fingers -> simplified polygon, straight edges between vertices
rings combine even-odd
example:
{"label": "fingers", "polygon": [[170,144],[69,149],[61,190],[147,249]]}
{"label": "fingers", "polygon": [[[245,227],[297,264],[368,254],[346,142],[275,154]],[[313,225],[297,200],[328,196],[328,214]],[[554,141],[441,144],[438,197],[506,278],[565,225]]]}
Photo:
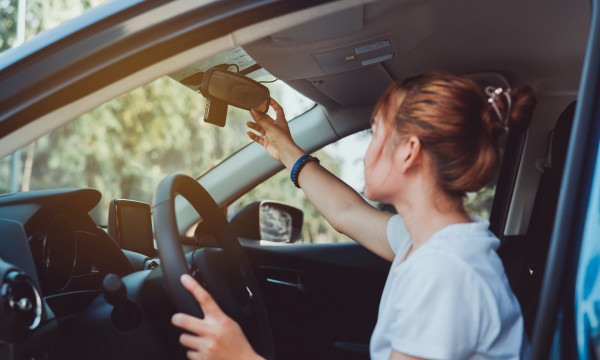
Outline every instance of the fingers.
{"label": "fingers", "polygon": [[283,121],[285,124],[286,122],[284,111],[282,107],[272,98],[270,100],[270,104],[276,114],[276,120],[279,121]]}
{"label": "fingers", "polygon": [[[204,319],[199,319],[193,316],[181,313],[175,314],[172,318],[173,324],[188,332],[180,335],[179,342],[190,350],[186,354],[189,359],[233,359],[250,358],[248,354],[255,354],[238,324],[221,311],[219,307],[210,294],[189,275],[181,275],[181,282],[186,289],[191,292],[202,308],[205,314]],[[239,348],[239,344],[246,345]]]}
{"label": "fingers", "polygon": [[178,313],[173,316],[171,320],[172,324],[190,332],[198,335],[202,334],[206,332],[206,326],[202,319],[197,318],[183,313]]}
{"label": "fingers", "polygon": [[186,355],[188,359],[193,360],[200,360],[203,358],[200,352],[189,350],[191,351],[187,351]]}
{"label": "fingers", "polygon": [[179,342],[184,346],[190,349],[200,349],[202,344],[201,343],[202,339],[200,337],[185,333],[182,333],[179,338]]}
{"label": "fingers", "polygon": [[270,98],[270,104],[274,111],[277,113],[280,111],[283,112],[283,108],[272,98]]}
{"label": "fingers", "polygon": [[257,124],[253,122],[247,122],[246,125],[253,130],[254,130],[258,132],[263,135],[261,136],[260,136],[250,131],[247,131],[247,135],[248,135],[250,139],[258,143],[263,146],[265,146],[265,138],[263,137],[266,133],[266,131],[261,127]]}
{"label": "fingers", "polygon": [[248,130],[247,134],[250,138],[252,140],[258,143],[263,146],[265,146],[265,140],[263,137],[256,135],[256,134],[249,131]]}
{"label": "fingers", "polygon": [[194,278],[187,274],[181,275],[181,281],[183,285],[194,297],[200,305],[205,315],[206,316],[213,315],[217,315],[221,313],[221,310],[212,297],[205,289],[196,282]]}
{"label": "fingers", "polygon": [[194,351],[190,350],[184,355],[186,355],[188,359],[193,360],[201,360],[203,359],[202,354],[201,355],[198,351]]}
{"label": "fingers", "polygon": [[252,109],[251,112],[252,117],[256,120],[258,118],[268,120],[272,123],[276,121],[281,121],[282,119],[285,123],[285,118],[284,111],[280,104],[275,100],[272,98],[270,98],[270,104],[276,114],[276,120],[274,120],[267,115],[263,112],[256,111],[256,109]]}
{"label": "fingers", "polygon": [[255,134],[251,135],[248,132],[248,135],[252,140],[257,142],[265,147],[268,145],[271,139],[269,137],[275,132],[279,130],[283,130],[289,133],[289,129],[287,127],[287,123],[285,123],[285,127],[282,128],[282,126],[275,123],[272,118],[265,114],[258,113],[254,111],[251,111],[252,118],[256,122],[248,122],[247,125],[252,129],[260,133],[263,136],[261,137]]}
{"label": "fingers", "polygon": [[274,126],[274,120],[269,116],[267,114],[261,113],[253,109],[253,110],[250,111],[251,116],[256,123],[261,127],[265,128],[266,131],[270,127]]}
{"label": "fingers", "polygon": [[250,121],[246,123],[247,126],[252,129],[260,133],[264,136],[266,133],[266,132],[262,127],[255,123]]}
{"label": "fingers", "polygon": [[[205,318],[219,316],[223,313],[210,294],[201,286],[196,282],[194,278],[187,274],[181,275],[181,281],[183,285],[194,297],[200,305],[205,315]],[[203,320],[187,314],[182,313],[178,313],[173,316],[171,320],[174,325],[190,332],[198,335],[206,333],[206,328],[207,326]]]}

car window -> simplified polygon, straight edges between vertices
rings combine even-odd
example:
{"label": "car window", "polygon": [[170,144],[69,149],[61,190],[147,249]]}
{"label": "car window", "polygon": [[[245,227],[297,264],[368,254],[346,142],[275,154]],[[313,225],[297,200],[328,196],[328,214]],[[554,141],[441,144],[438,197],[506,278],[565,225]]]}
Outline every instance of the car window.
{"label": "car window", "polygon": [[[19,45],[42,31],[53,28],[65,21],[78,16],[84,12],[92,8],[107,2],[109,0],[55,0],[51,1],[45,0],[29,0],[21,2],[18,0],[1,0],[0,5],[0,52]],[[19,19],[19,4],[25,4],[25,10],[22,17]]]}
{"label": "car window", "polygon": [[[284,169],[259,185],[231,204],[228,208],[228,216],[232,215],[242,207],[257,200],[277,200],[294,206],[302,210],[304,214],[304,222],[301,243],[331,243],[348,242],[353,240],[337,232],[318,212],[301,190],[295,188],[289,178],[289,171]],[[372,136],[371,130],[366,130],[347,137],[329,145],[312,154],[320,159],[322,165],[349,185],[364,197],[364,155]],[[495,183],[476,193],[468,193],[465,199],[465,207],[468,212],[488,220],[490,213],[495,191]],[[368,202],[382,210],[392,213],[397,213],[391,204],[374,203],[365,198]]]}
{"label": "car window", "polygon": [[[334,230],[313,206],[301,190],[295,188],[289,177],[289,171],[284,169],[259,185],[231,204],[228,208],[229,217],[244,206],[257,200],[267,199],[280,201],[296,207],[302,210],[304,214],[304,222],[301,243],[335,243],[352,241],[350,238]],[[364,189],[364,173],[363,158],[371,137],[370,129],[347,137],[327,146],[313,154],[320,159],[321,164],[335,175],[341,178],[361,194]]]}
{"label": "car window", "polygon": [[[203,122],[205,98],[169,77],[165,76],[118,97],[106,103],[42,137],[27,146],[0,160],[0,193],[66,187],[92,187],[102,191],[103,201],[90,213],[98,224],[106,224],[108,206],[111,199],[122,198],[151,203],[156,186],[167,174],[178,172],[199,176],[250,142],[245,123],[251,119],[247,111],[229,106],[226,126],[222,128]],[[292,116],[302,113],[313,107],[314,103],[290,88],[284,83],[278,80],[267,84],[271,93],[282,105],[291,110]],[[275,79],[265,72],[264,78],[270,80]]]}

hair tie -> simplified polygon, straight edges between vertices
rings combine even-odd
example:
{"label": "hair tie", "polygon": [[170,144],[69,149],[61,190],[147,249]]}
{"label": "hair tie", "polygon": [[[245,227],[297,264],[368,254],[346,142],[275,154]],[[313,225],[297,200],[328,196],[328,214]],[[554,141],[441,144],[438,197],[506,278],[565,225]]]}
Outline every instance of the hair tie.
{"label": "hair tie", "polygon": [[[509,120],[512,108],[512,103],[510,95],[511,90],[510,88],[504,89],[500,87],[495,88],[491,86],[487,86],[485,89],[485,92],[488,96],[488,103],[490,103],[504,127],[508,127]],[[503,118],[496,103],[498,96],[504,96],[506,100],[507,104],[506,116]]]}

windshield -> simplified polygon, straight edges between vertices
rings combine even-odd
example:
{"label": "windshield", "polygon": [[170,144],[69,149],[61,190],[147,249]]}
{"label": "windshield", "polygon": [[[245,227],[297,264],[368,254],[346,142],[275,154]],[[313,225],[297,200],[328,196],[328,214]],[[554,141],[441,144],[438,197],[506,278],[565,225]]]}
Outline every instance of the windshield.
{"label": "windshield", "polygon": [[[0,160],[0,192],[9,192],[68,187],[90,187],[98,189],[104,195],[101,204],[90,213],[98,224],[106,224],[107,211],[110,200],[116,198],[125,198],[151,203],[155,188],[166,175],[177,172],[198,176],[250,142],[246,134],[246,122],[251,119],[247,111],[229,106],[226,126],[222,128],[203,122],[205,98],[169,77],[165,76],[110,101],[40,138],[17,152]],[[272,95],[285,109],[290,119],[313,107],[314,103],[280,81],[265,84],[270,90]],[[273,76],[265,73],[262,78],[273,81]]]}
{"label": "windshield", "polygon": [[53,28],[67,20],[74,18],[92,8],[107,2],[109,0],[63,0],[59,1],[37,0],[17,1],[19,0],[0,0],[0,52],[18,46],[43,31]]}

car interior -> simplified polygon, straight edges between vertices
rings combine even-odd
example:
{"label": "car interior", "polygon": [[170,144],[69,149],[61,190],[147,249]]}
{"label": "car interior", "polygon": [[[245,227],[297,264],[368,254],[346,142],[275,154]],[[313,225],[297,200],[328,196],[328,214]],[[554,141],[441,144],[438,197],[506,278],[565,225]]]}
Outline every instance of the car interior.
{"label": "car interior", "polygon": [[[538,104],[529,127],[510,131],[503,140],[502,159],[489,214],[490,229],[501,239],[500,254],[511,286],[520,303],[529,340],[533,339],[542,284],[591,21],[589,2],[499,1],[439,1],[354,0],[314,2],[276,7],[258,2],[235,6],[165,3],[132,13],[124,23],[131,26],[175,19],[198,32],[182,35],[174,28],[118,36],[119,18],[92,25],[92,15],[78,23],[81,28],[58,42],[68,24],[0,57],[8,65],[0,70],[2,85],[13,84],[16,90],[0,97],[0,108],[11,103],[11,112],[0,116],[0,157],[4,157],[104,102],[164,75],[197,92],[206,73],[217,65],[253,80],[269,74],[315,103],[310,109],[288,121],[294,139],[308,154],[369,128],[373,107],[388,85],[423,72],[442,71],[466,75],[483,87],[530,85],[535,89]],[[185,175],[172,173],[157,186],[153,204],[126,199],[110,199],[107,228],[95,223],[89,212],[101,201],[103,193],[93,188],[46,189],[0,195],[0,274],[3,280],[1,300],[13,307],[0,313],[0,358],[158,358],[185,357],[185,351],[177,342],[178,332],[168,321],[176,309],[202,316],[201,310],[176,282],[180,274],[189,272],[205,285],[229,315],[239,321],[255,349],[265,357],[283,359],[369,359],[369,340],[377,319],[378,305],[390,264],[353,242],[313,244],[302,241],[302,210],[274,199],[258,199],[239,209],[229,208],[241,197],[283,169],[259,144],[252,143],[241,133],[245,145],[213,167]],[[127,41],[131,41],[130,50],[145,43],[147,63],[134,56],[120,64],[109,57],[125,54]],[[276,223],[288,221],[286,233],[264,230],[269,217]],[[178,47],[149,47],[170,36]],[[39,71],[39,79],[25,81],[27,65]],[[85,71],[107,79],[91,86]],[[47,42],[52,43],[45,58],[34,50]],[[91,32],[108,45],[93,49]],[[213,27],[208,19],[236,16]],[[70,83],[59,83],[56,73],[69,77]],[[38,81],[47,81],[47,86],[31,90]],[[267,241],[276,236],[287,236],[283,242]],[[284,192],[298,191],[291,182]],[[108,7],[89,12],[100,16]],[[22,298],[33,306],[18,305]]]}

